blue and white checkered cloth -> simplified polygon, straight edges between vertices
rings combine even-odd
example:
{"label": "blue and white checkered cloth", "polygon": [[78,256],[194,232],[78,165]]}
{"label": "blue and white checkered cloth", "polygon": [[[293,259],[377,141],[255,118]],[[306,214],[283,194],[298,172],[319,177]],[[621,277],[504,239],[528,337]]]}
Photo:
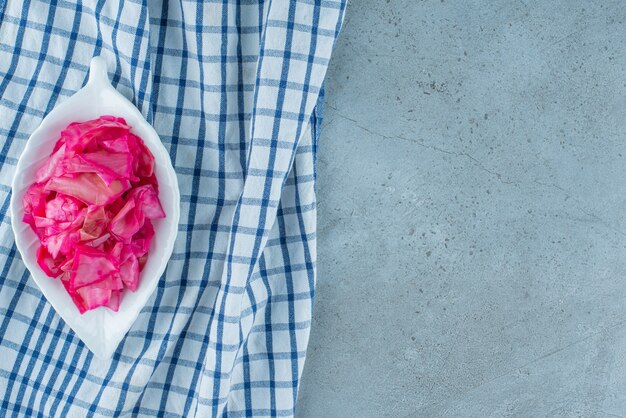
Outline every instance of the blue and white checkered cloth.
{"label": "blue and white checkered cloth", "polygon": [[[315,283],[316,237],[315,162],[325,72],[344,15],[345,0],[275,0],[171,1],[123,0],[89,2],[14,0],[0,2],[0,415],[35,417],[138,416],[293,416],[308,341]],[[181,221],[173,255],[156,291],[109,362],[95,358],[46,301],[27,273],[14,244],[8,209],[14,167],[29,135],[54,106],[84,85],[90,59],[97,54],[106,58],[114,86],[140,109],[159,134],[171,156],[181,188]]]}

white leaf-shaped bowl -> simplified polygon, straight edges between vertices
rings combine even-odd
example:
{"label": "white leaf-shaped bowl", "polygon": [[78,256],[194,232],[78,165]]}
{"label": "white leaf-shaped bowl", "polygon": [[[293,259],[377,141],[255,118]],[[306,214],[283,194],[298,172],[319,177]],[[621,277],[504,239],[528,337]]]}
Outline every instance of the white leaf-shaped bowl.
{"label": "white leaf-shaped bowl", "polygon": [[[84,87],[51,111],[31,135],[18,162],[12,185],[11,208],[11,219],[17,248],[34,281],[57,312],[92,352],[101,359],[109,359],[153,293],[172,253],[175,239],[177,234],[180,208],[180,198],[177,180],[169,155],[156,132],[134,105],[113,88],[108,79],[106,64],[102,57],[94,57],[91,62],[88,82]],[[72,122],[94,119],[103,115],[111,115],[124,118],[135,134],[141,137],[155,157],[155,172],[159,185],[159,196],[167,218],[153,221],[155,236],[152,241],[147,261],[141,273],[138,289],[134,292],[124,290],[118,313],[103,307],[80,314],[59,279],[49,278],[36,263],[36,252],[40,244],[38,238],[29,226],[22,221],[24,212],[22,202],[23,193],[35,180],[35,174],[50,154],[63,129]]]}

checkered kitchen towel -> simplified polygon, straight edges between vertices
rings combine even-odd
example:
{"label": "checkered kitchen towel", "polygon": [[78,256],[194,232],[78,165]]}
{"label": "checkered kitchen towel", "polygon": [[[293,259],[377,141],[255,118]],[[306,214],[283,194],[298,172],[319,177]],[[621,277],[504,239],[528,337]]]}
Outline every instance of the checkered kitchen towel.
{"label": "checkered kitchen towel", "polygon": [[[293,416],[308,339],[315,282],[316,236],[315,163],[323,80],[344,13],[345,0],[101,1],[90,2],[14,0],[0,2],[0,415],[36,417],[133,416]],[[28,275],[14,244],[8,209],[14,167],[29,135],[54,106],[83,86],[92,56],[105,56],[116,88],[134,102],[156,129],[171,155],[181,189],[181,221],[172,259],[156,291],[110,361],[97,360],[52,309]]]}

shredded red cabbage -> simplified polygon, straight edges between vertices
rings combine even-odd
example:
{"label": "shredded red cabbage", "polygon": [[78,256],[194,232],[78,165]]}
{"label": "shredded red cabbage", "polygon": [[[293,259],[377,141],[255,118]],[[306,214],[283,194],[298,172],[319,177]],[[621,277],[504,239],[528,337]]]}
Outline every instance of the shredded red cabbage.
{"label": "shredded red cabbage", "polygon": [[117,312],[125,288],[135,292],[139,284],[139,274],[145,264],[154,232],[151,220],[166,217],[158,197],[158,185],[154,172],[154,158],[140,137],[133,134],[124,119],[111,116],[102,116],[97,119],[68,125],[62,132],[51,155],[36,174],[36,181],[28,188],[23,197],[24,214],[23,221],[31,226],[41,243],[37,253],[37,261],[41,269],[50,277],[59,278],[81,314],[89,310],[104,306]]}

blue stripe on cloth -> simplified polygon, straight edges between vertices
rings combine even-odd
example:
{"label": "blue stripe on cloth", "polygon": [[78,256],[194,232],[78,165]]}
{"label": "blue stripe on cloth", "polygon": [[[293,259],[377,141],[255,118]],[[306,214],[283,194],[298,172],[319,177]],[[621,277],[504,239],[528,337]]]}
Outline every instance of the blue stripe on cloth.
{"label": "blue stripe on cloth", "polygon": [[[63,417],[72,416],[293,416],[310,328],[315,284],[316,230],[315,167],[323,98],[323,80],[345,13],[346,0],[298,0],[285,4],[269,0],[153,2],[100,0],[94,4],[68,2],[0,2],[0,210],[0,408],[5,416]],[[132,101],[155,127],[172,159],[181,189],[181,220],[172,258],[156,290],[109,362],[96,359],[50,306],[31,281],[15,247],[10,229],[8,208],[15,165],[29,135],[52,108],[81,87],[86,80],[89,62],[94,55],[105,56],[115,88]]]}

